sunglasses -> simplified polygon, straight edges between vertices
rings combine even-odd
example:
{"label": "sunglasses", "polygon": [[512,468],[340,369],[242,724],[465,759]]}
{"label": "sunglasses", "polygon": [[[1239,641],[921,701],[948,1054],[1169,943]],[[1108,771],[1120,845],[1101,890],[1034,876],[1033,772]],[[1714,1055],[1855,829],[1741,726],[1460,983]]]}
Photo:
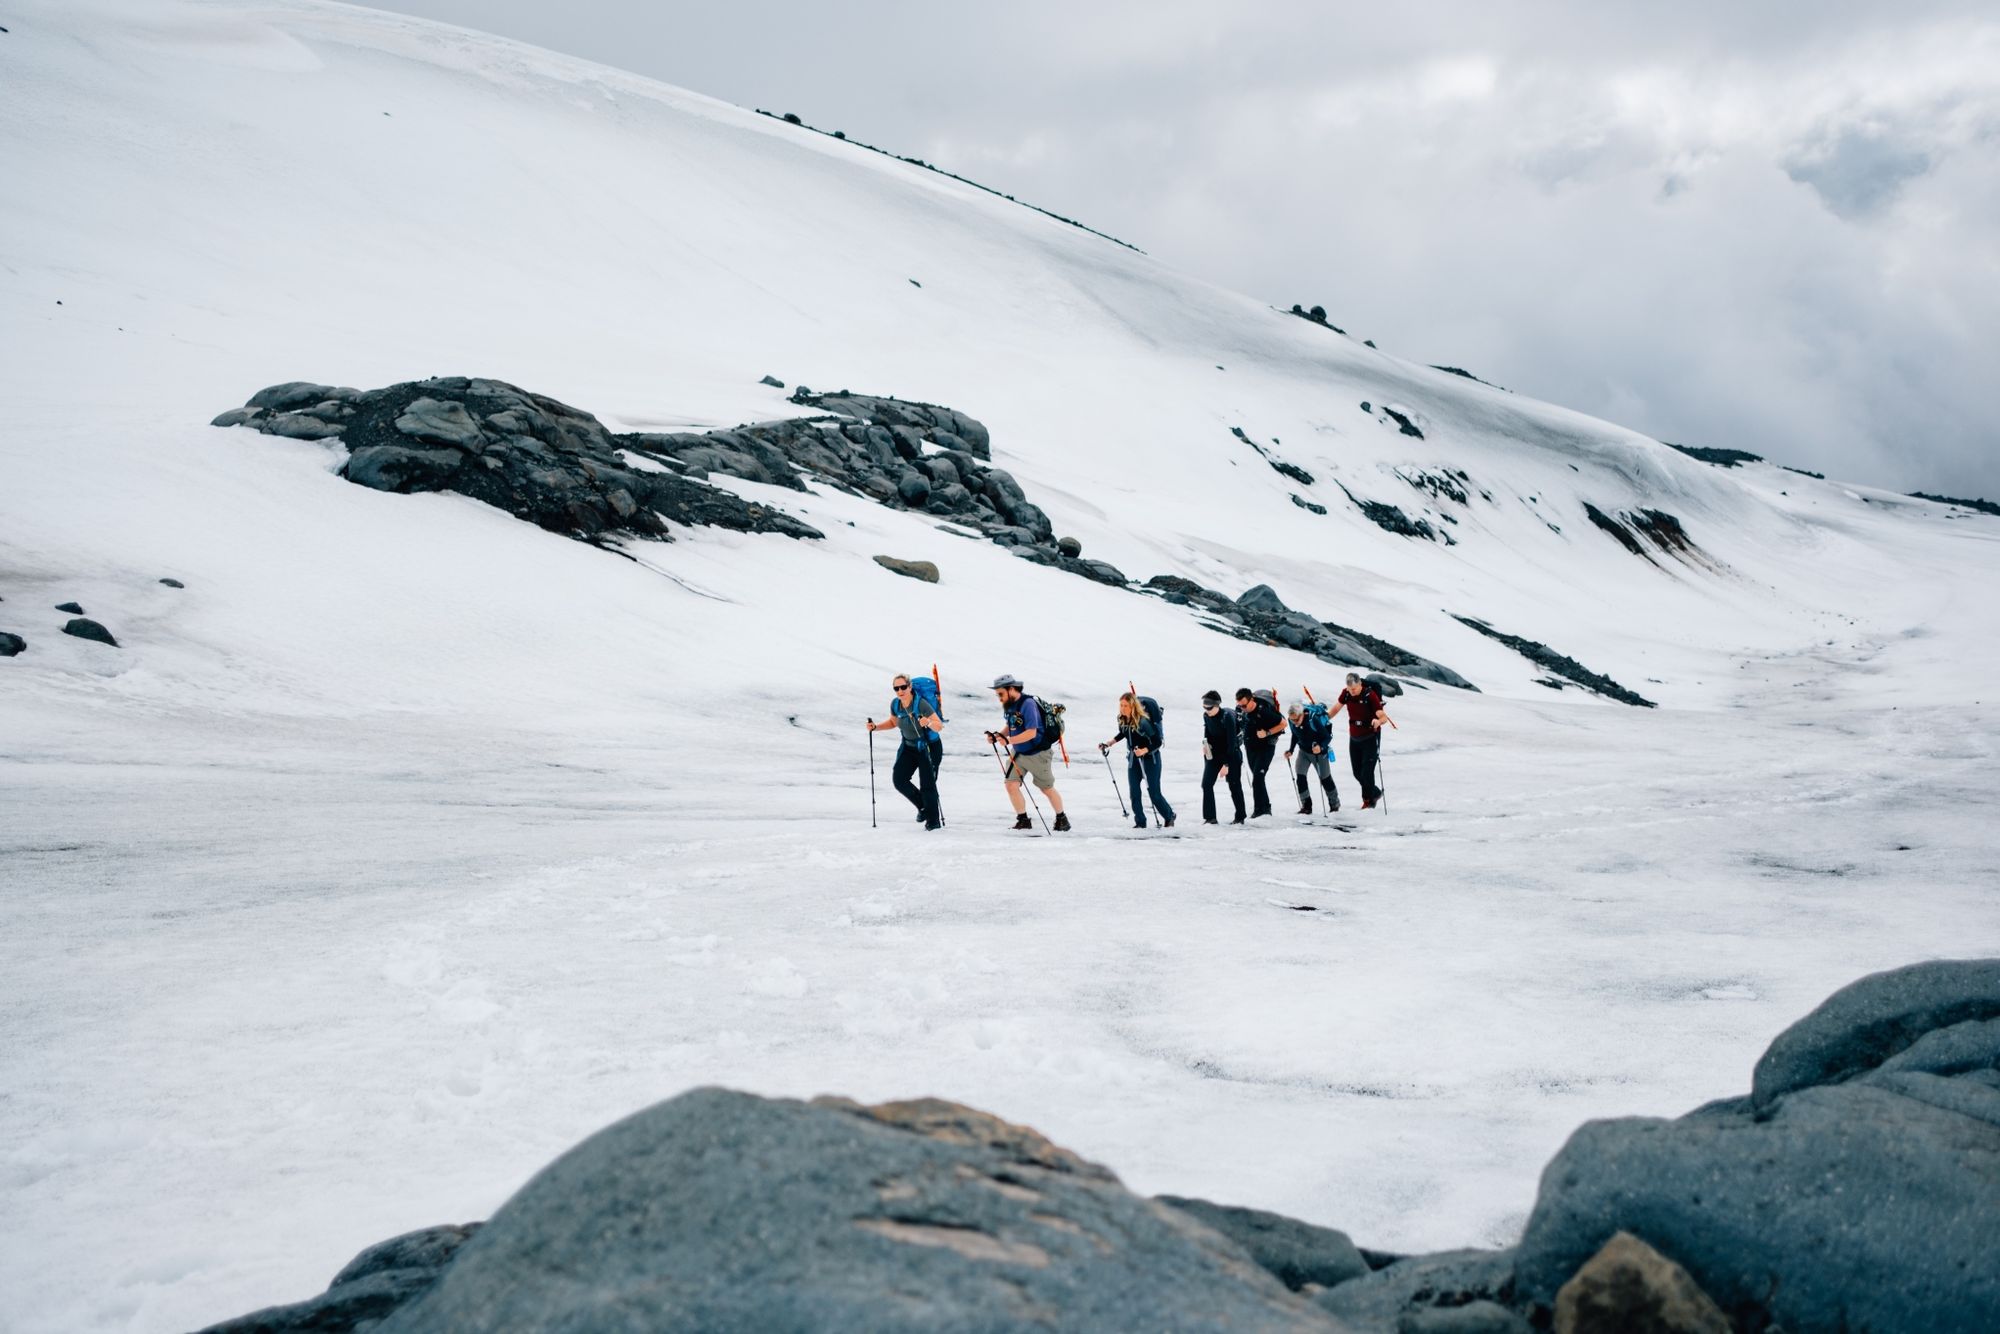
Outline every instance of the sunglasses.
{"label": "sunglasses", "polygon": [[907,683],[893,685],[893,689],[898,693],[904,693],[910,691],[912,687]]}

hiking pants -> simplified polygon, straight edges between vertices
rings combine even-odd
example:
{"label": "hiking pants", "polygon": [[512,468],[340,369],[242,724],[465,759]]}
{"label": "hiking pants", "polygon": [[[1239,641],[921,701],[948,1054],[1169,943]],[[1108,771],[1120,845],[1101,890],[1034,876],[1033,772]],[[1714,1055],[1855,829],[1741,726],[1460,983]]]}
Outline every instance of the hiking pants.
{"label": "hiking pants", "polygon": [[1372,728],[1363,733],[1349,736],[1349,746],[1352,771],[1361,788],[1364,803],[1372,803],[1379,799],[1382,790],[1376,783],[1376,772],[1381,738],[1379,731]]}
{"label": "hiking pants", "polygon": [[1142,776],[1149,791],[1153,807],[1163,823],[1175,820],[1174,809],[1161,792],[1161,757],[1156,749],[1144,756],[1128,755],[1128,774],[1132,807],[1137,827],[1143,828],[1147,824],[1145,809],[1141,801],[1141,786]]}
{"label": "hiking pants", "polygon": [[[934,826],[939,822],[936,787],[936,774],[942,755],[942,742],[932,739],[923,750],[918,745],[906,742],[899,746],[892,774],[894,788],[915,806],[927,826]],[[912,784],[913,775],[919,781]]]}
{"label": "hiking pants", "polygon": [[1328,752],[1313,754],[1308,747],[1302,746],[1295,749],[1293,764],[1297,789],[1302,805],[1309,805],[1308,776],[1309,769],[1316,769],[1323,790],[1325,794],[1329,811],[1339,809],[1339,802]]}
{"label": "hiking pants", "polygon": [[1266,774],[1275,756],[1277,743],[1273,740],[1262,742],[1252,740],[1245,743],[1246,760],[1252,776],[1252,817],[1267,816],[1273,813],[1266,784]]}
{"label": "hiking pants", "polygon": [[[1220,770],[1225,762],[1211,758],[1205,761],[1202,782],[1202,813],[1204,821],[1213,822],[1218,818],[1214,788]],[[1240,759],[1228,765],[1229,771],[1226,777],[1227,786],[1233,802],[1234,818],[1239,821],[1245,819],[1245,804],[1241,778],[1242,763]]]}

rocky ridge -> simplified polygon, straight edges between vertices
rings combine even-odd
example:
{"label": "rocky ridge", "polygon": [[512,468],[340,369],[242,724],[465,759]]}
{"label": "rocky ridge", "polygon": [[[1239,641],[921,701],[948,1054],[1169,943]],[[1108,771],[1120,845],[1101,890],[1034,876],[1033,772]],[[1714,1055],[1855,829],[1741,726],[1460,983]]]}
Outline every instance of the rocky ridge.
{"label": "rocky ridge", "polygon": [[1752,1095],[1707,1105],[1674,1120],[1632,1118],[1586,1123],[1548,1166],[1523,1237],[1516,1248],[1393,1258],[1358,1249],[1344,1233],[1257,1210],[1129,1192],[1114,1175],[1021,1126],[934,1098],[867,1106],[834,1097],[799,1102],[703,1088],[659,1104],[592,1136],[531,1179],[489,1222],[415,1232],[364,1250],[321,1296],[221,1323],[207,1334],[414,1334],[501,1331],[1217,1329],[1433,1334],[1605,1334],[1636,1329],[1708,1334],[1990,1330],[2000,1293],[2000,960],[1926,962],[1859,979],[1779,1036],[1759,1063]]}

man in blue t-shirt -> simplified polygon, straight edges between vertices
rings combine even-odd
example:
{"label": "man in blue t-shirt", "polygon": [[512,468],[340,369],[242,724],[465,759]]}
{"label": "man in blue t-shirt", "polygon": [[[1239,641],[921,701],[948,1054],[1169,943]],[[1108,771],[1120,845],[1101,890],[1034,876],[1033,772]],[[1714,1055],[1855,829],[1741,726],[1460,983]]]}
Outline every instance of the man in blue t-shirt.
{"label": "man in blue t-shirt", "polygon": [[1005,770],[1006,792],[1016,813],[1015,830],[1033,829],[1022,784],[1024,778],[1032,778],[1055,812],[1054,831],[1065,832],[1071,829],[1061,797],[1054,784],[1052,747],[1057,743],[1035,698],[1025,695],[1022,681],[1010,674],[997,678],[992,686],[1005,714],[1005,730],[986,733],[989,743],[1008,747],[1011,755]]}

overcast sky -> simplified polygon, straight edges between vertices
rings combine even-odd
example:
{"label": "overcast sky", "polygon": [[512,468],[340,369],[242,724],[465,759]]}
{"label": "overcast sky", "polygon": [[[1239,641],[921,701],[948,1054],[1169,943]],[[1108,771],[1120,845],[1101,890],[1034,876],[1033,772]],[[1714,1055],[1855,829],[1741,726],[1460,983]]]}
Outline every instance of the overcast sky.
{"label": "overcast sky", "polygon": [[1172,265],[1278,304],[1323,304],[1334,322],[1410,359],[1464,366],[1487,379],[1682,443],[1735,447],[1866,483],[2000,498],[2000,5],[1978,0],[1684,0],[1673,6],[1605,0],[1442,0],[1399,6],[1326,0],[968,5],[870,0],[833,6],[741,0],[376,0],[377,6],[442,19],[607,62],[749,107],[762,107],[935,163],[1133,242]]}

